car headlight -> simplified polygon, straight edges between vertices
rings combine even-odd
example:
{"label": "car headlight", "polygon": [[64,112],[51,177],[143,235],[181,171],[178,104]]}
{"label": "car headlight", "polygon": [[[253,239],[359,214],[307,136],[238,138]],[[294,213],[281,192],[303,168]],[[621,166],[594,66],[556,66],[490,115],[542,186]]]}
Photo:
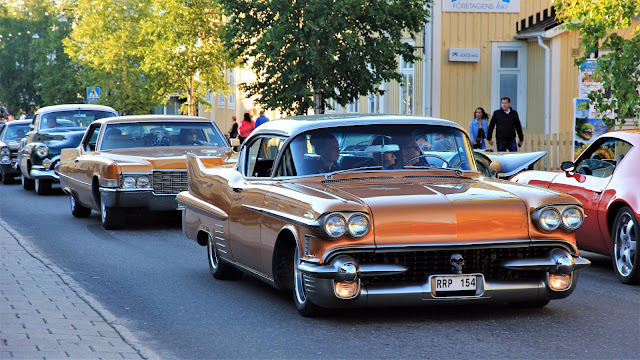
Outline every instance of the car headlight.
{"label": "car headlight", "polygon": [[140,188],[145,188],[149,186],[150,182],[149,183],[149,178],[146,176],[139,176],[137,180],[137,187]]}
{"label": "car headlight", "polygon": [[572,231],[578,229],[582,225],[584,218],[583,213],[580,208],[573,206],[565,208],[562,212],[562,226],[567,230]]}
{"label": "car headlight", "polygon": [[1,155],[0,156],[0,162],[3,163],[9,163],[10,161],[10,156],[8,155],[3,154]]}
{"label": "car headlight", "polygon": [[561,215],[559,211],[555,208],[551,207],[547,207],[541,211],[538,219],[538,223],[543,231],[549,232],[555,230],[560,226],[561,220]]}
{"label": "car headlight", "polygon": [[135,188],[136,184],[136,180],[134,177],[130,176],[126,176],[125,178],[124,176],[122,187],[126,189]]}
{"label": "car headlight", "polygon": [[47,146],[45,145],[38,145],[35,150],[36,154],[40,157],[43,158],[47,156],[49,152],[49,150]]}
{"label": "car headlight", "polygon": [[332,214],[327,217],[324,221],[324,231],[328,236],[332,238],[336,238],[341,236],[345,234],[347,226],[347,222],[343,216],[339,214]]}
{"label": "car headlight", "polygon": [[361,214],[355,214],[349,218],[348,223],[348,229],[349,235],[355,238],[359,238],[365,236],[369,232],[370,226],[369,219],[365,215]]}
{"label": "car headlight", "polygon": [[5,156],[9,156],[10,154],[10,148],[8,146],[4,146],[0,148],[0,155]]}

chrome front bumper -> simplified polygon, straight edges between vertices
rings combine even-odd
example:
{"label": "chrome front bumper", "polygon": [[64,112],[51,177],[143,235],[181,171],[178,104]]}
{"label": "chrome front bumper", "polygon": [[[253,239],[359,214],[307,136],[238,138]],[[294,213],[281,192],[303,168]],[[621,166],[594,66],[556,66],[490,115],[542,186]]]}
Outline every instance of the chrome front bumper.
{"label": "chrome front bumper", "polygon": [[[425,276],[425,280],[420,282],[380,283],[367,284],[361,280],[369,277],[399,274],[407,270],[405,266],[397,264],[358,264],[348,256],[344,255],[337,256],[330,264],[322,265],[304,262],[297,267],[304,275],[304,282],[306,294],[312,302],[322,307],[333,308],[374,306],[397,306],[478,303],[508,303],[542,301],[568,297],[575,289],[578,278],[578,269],[589,266],[589,260],[570,254],[564,250],[554,249],[546,259],[522,259],[504,262],[501,266],[517,270],[535,270],[540,272],[538,279],[487,279],[480,275],[476,278],[483,280],[478,285],[475,295],[467,296],[443,296],[436,293],[432,280],[433,276],[451,274],[435,274],[431,276]],[[360,281],[360,291],[353,299],[340,299],[334,293],[335,282],[351,282]],[[554,291],[548,285],[549,274],[571,275],[571,284],[566,290]]]}
{"label": "chrome front bumper", "polygon": [[150,211],[173,211],[180,210],[177,203],[175,194],[167,194],[157,195],[150,189],[136,189],[128,190],[108,188],[100,188],[100,192],[102,196],[102,200],[107,207],[136,208],[144,208]]}
{"label": "chrome front bumper", "polygon": [[30,172],[30,178],[34,180],[36,179],[43,180],[50,180],[53,182],[59,183],[60,180],[58,175],[55,171],[51,169],[51,170],[47,169],[42,166],[33,166]]}

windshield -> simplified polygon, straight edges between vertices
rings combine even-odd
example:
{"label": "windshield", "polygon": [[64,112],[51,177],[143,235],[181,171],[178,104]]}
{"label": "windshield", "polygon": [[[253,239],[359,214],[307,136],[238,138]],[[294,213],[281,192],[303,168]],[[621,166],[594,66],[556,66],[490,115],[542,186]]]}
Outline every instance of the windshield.
{"label": "windshield", "polygon": [[168,146],[199,146],[222,147],[228,146],[226,141],[217,128],[211,122],[179,122],[163,121],[157,122],[117,123],[107,124],[104,133],[100,146],[100,150],[105,150],[129,148],[153,147]]}
{"label": "windshield", "polygon": [[310,175],[350,169],[371,167],[386,170],[413,168],[452,168],[464,170],[475,170],[472,166],[471,156],[464,133],[459,129],[443,126],[400,124],[396,125],[356,126],[314,130],[298,135],[291,143],[285,159],[288,175]]}
{"label": "windshield", "polygon": [[41,114],[40,129],[46,129],[66,127],[86,127],[94,121],[102,118],[113,117],[117,114],[107,111],[85,110],[71,110],[69,111],[61,111]]}
{"label": "windshield", "polygon": [[4,141],[19,140],[25,137],[27,132],[29,131],[29,124],[19,125],[8,125],[4,132],[2,134],[2,140]]}

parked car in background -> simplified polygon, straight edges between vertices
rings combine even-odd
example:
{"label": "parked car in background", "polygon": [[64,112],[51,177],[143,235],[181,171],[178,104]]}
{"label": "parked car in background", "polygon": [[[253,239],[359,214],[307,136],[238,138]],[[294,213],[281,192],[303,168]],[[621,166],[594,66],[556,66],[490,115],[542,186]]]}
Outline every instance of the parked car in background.
{"label": "parked car in background", "polygon": [[18,120],[7,123],[4,127],[0,128],[0,173],[3,184],[8,184],[12,182],[16,176],[20,175],[20,171],[18,167],[17,160],[18,152],[20,144],[20,140],[26,136],[26,134],[29,130],[30,121],[22,121]]}
{"label": "parked car in background", "polygon": [[21,173],[22,185],[25,190],[35,189],[38,194],[42,195],[50,192],[52,184],[59,182],[59,177],[54,170],[60,158],[61,149],[78,146],[87,127],[94,121],[98,119],[117,116],[117,112],[113,108],[106,106],[86,104],[70,104],[50,106],[39,109],[35,114],[30,126],[30,131],[21,143],[18,160]]}
{"label": "parked car in background", "polygon": [[513,182],[534,185],[570,194],[582,202],[586,217],[585,223],[576,233],[576,239],[580,248],[604,255],[611,256],[614,270],[621,282],[628,284],[640,284],[640,256],[638,245],[640,238],[640,175],[640,130],[625,130],[606,133],[602,135],[589,145],[574,162],[568,161],[561,165],[562,171],[547,172],[543,171],[529,171],[518,174],[511,179]]}
{"label": "parked car in background", "polygon": [[[478,169],[482,173],[487,176],[494,176],[501,179],[508,179],[512,176],[524,170],[532,170],[535,163],[541,159],[546,155],[546,151],[526,152],[497,152],[485,151],[474,149],[474,155]],[[497,161],[500,165],[500,168],[498,169],[496,174],[491,174],[490,166],[493,161]]]}
{"label": "parked car in background", "polygon": [[[296,307],[303,316],[312,316],[324,308],[372,306],[501,303],[512,303],[529,306],[545,306],[550,300],[568,297],[576,289],[578,269],[589,265],[589,261],[580,257],[573,233],[582,224],[583,214],[580,202],[568,195],[490,178],[478,172],[469,138],[464,129],[450,121],[422,117],[395,115],[326,115],[297,117],[271,121],[260,126],[247,138],[240,149],[237,164],[210,168],[196,155],[187,155],[189,189],[178,194],[178,203],[184,207],[183,230],[186,236],[207,249],[209,268],[215,279],[237,278],[243,271],[281,289],[291,289]],[[439,147],[434,146],[436,139],[446,139]]]}
{"label": "parked car in background", "polygon": [[116,117],[100,120],[91,124],[78,148],[63,149],[58,171],[63,191],[69,194],[72,214],[77,217],[88,217],[92,209],[100,212],[102,225],[106,229],[116,229],[124,226],[126,215],[136,211],[178,211],[176,199],[178,192],[187,190],[186,153],[198,154],[208,166],[220,165],[233,153],[229,143],[213,120],[198,117],[149,115]]}

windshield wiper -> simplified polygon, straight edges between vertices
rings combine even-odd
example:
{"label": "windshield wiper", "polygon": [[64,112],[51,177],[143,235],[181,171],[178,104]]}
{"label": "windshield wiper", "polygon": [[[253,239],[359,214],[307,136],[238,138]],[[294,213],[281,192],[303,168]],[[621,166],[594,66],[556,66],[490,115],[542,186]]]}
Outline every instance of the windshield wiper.
{"label": "windshield wiper", "polygon": [[350,172],[354,171],[375,170],[384,170],[384,168],[381,164],[380,166],[367,166],[354,168],[339,170],[333,172],[328,174],[325,174],[325,178],[328,180],[332,179],[334,175],[342,173]]}

